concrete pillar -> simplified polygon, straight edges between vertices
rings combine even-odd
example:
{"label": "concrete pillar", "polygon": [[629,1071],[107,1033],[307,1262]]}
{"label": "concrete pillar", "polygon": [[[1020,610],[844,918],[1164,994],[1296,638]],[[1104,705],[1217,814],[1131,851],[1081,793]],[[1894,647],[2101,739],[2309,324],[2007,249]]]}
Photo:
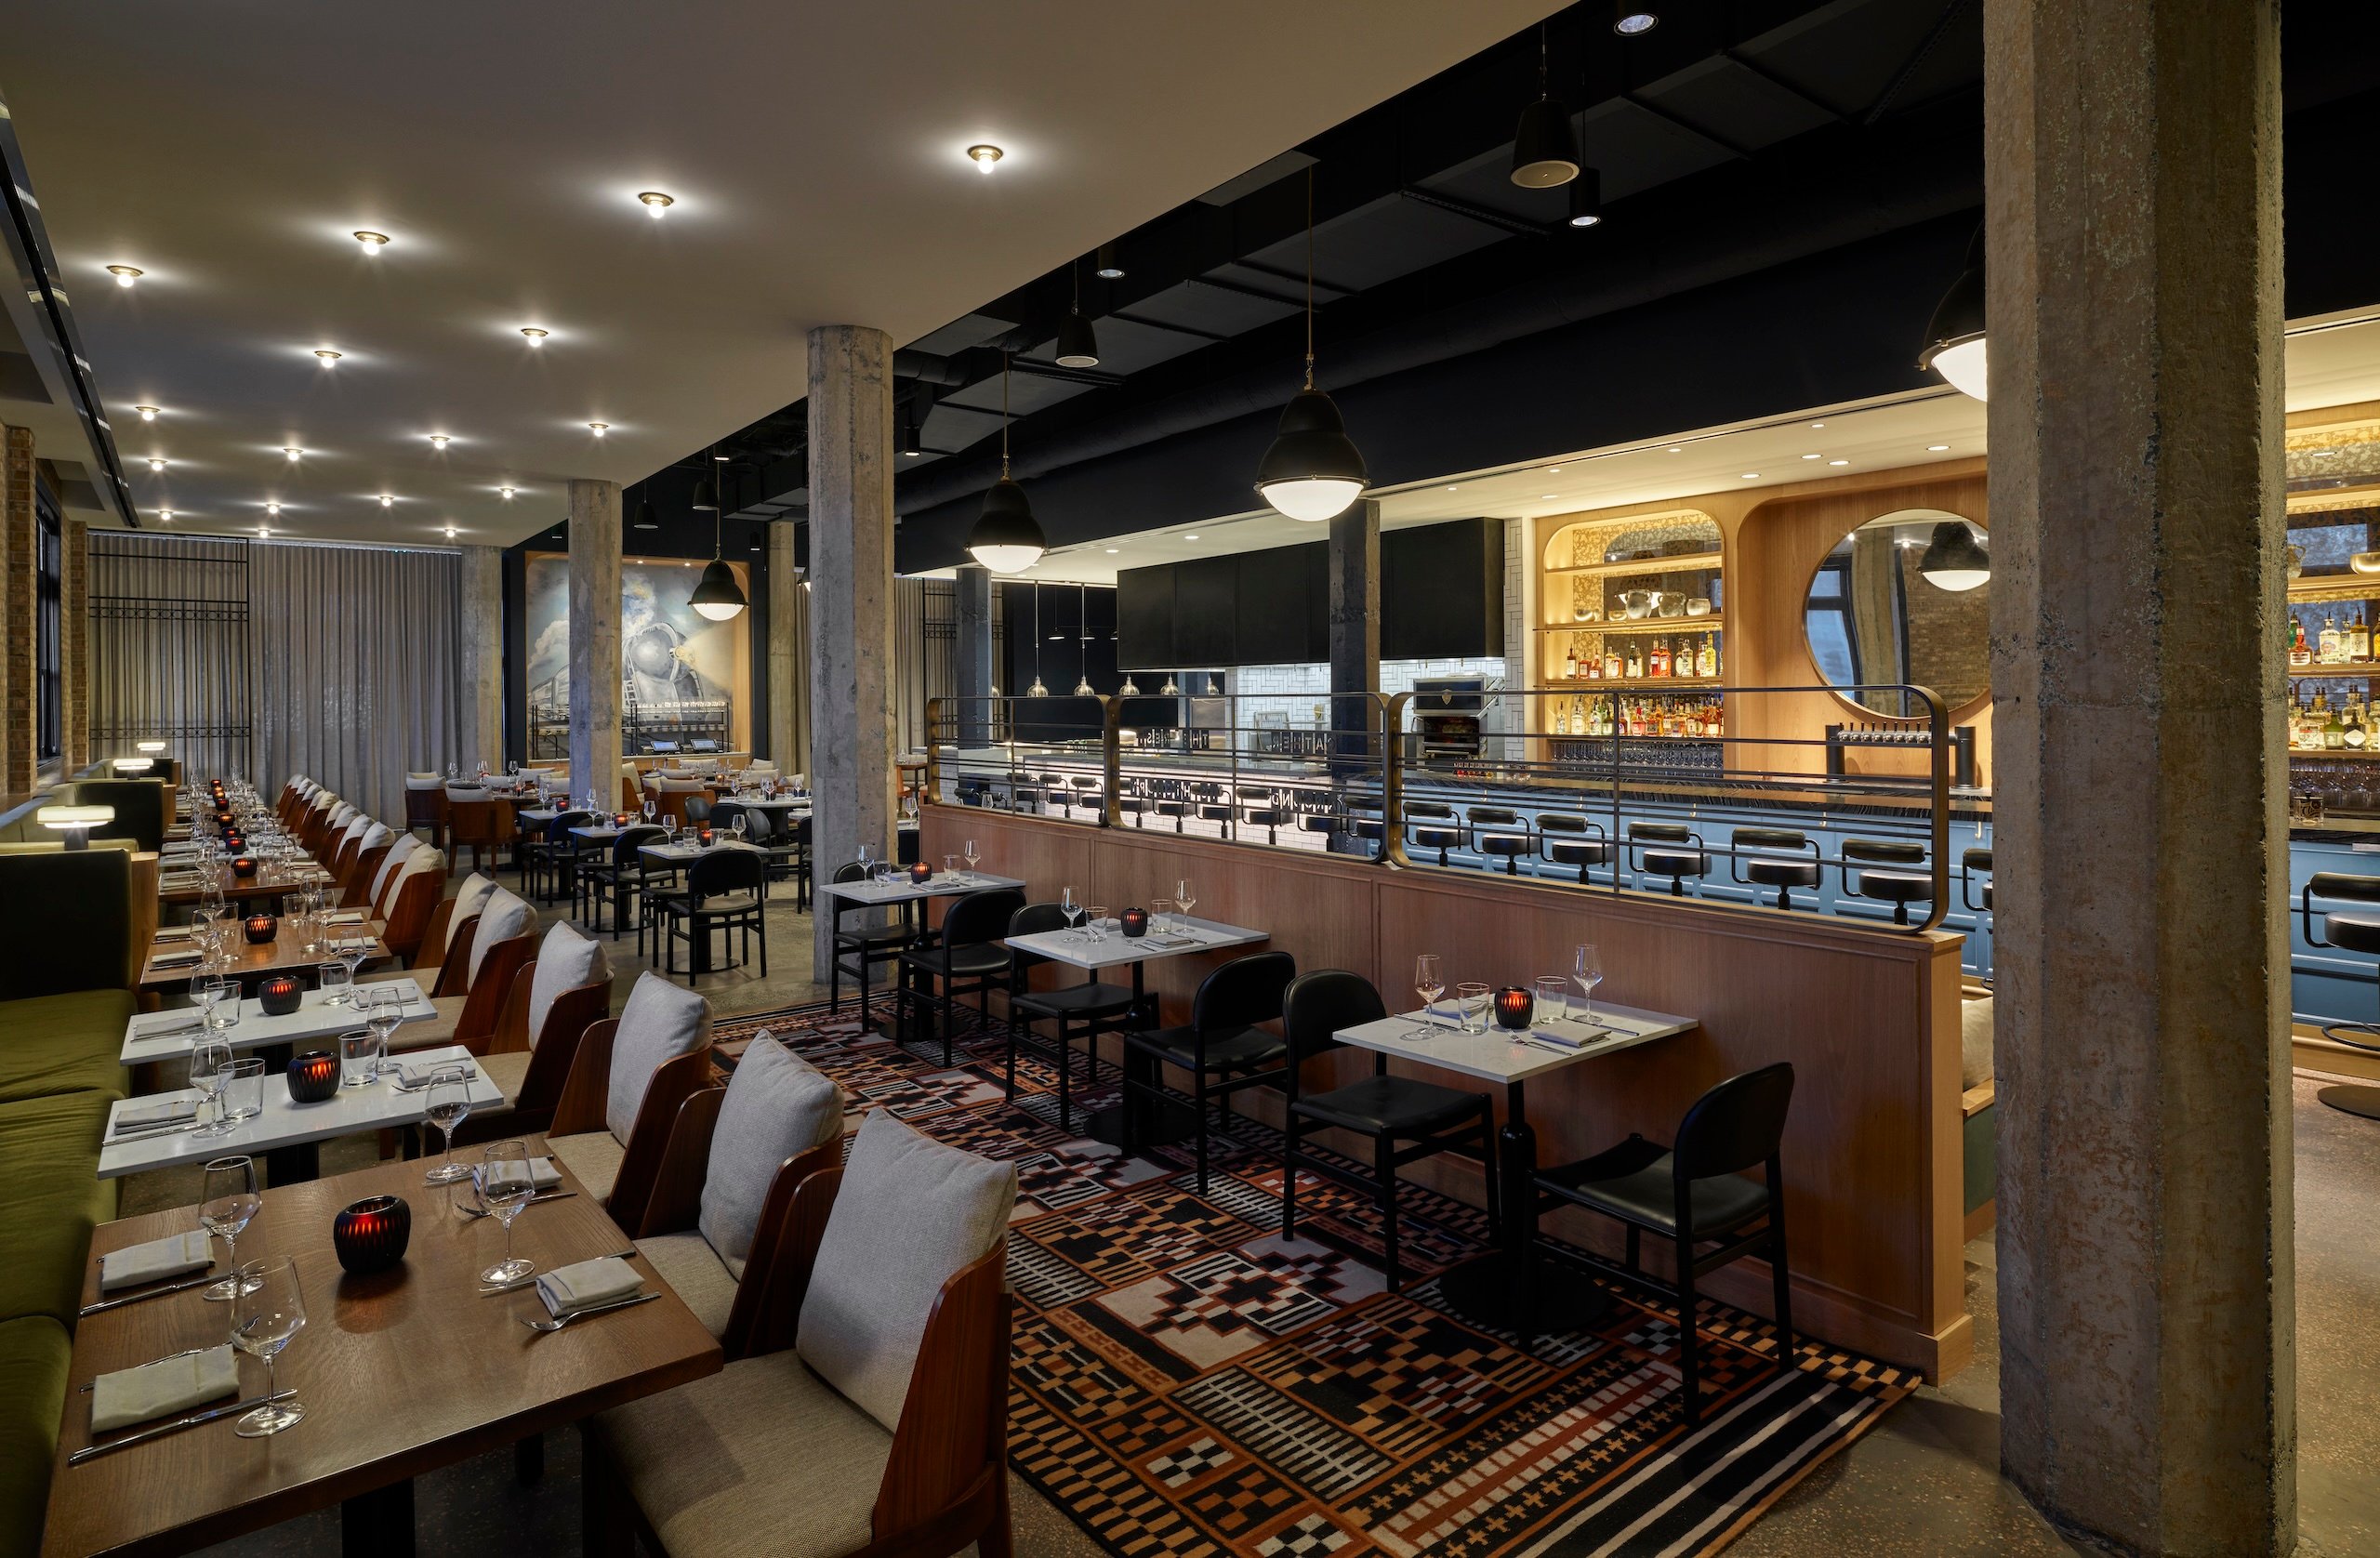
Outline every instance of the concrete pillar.
{"label": "concrete pillar", "polygon": [[2290,1551],[2295,1537],[2294,1285],[2279,631],[2282,618],[2281,118],[2277,0],[1986,0],[1997,973],[1998,1234],[2003,1471],[2056,1525],[2096,1547],[2129,1554],[2273,1554]]}
{"label": "concrete pillar", "polygon": [[[89,549],[87,522],[70,519],[61,522],[61,772],[71,775],[94,761],[90,713]],[[109,757],[135,755],[128,751],[108,753]]]}
{"label": "concrete pillar", "polygon": [[985,746],[992,741],[993,709],[990,701],[996,680],[993,655],[993,577],[987,569],[969,563],[957,569],[955,595],[956,616],[955,693],[960,700],[956,727],[959,745],[968,747]]}
{"label": "concrete pillar", "polygon": [[37,782],[38,755],[35,603],[38,546],[33,437],[31,429],[9,425],[0,442],[0,794],[14,796],[31,793]]}
{"label": "concrete pillar", "polygon": [[618,775],[623,760],[621,720],[622,667],[621,618],[622,529],[619,485],[614,482],[579,479],[568,482],[570,756],[573,796],[594,792],[601,806],[618,806]]}
{"label": "concrete pillar", "polygon": [[[503,730],[504,672],[504,595],[500,548],[491,546],[466,546],[459,548],[461,562],[461,630],[459,666],[460,761],[467,770],[483,759],[495,771],[504,768]],[[443,767],[438,753],[420,753],[416,766],[428,770]]]}
{"label": "concrete pillar", "polygon": [[798,527],[788,521],[771,524],[768,534],[769,627],[768,663],[769,701],[766,753],[785,773],[806,772],[809,766],[809,597],[797,554]]}
{"label": "concrete pillar", "polygon": [[[1329,522],[1329,618],[1330,670],[1333,772],[1347,780],[1360,780],[1373,772],[1379,759],[1376,748],[1361,733],[1376,717],[1367,694],[1377,690],[1380,680],[1381,612],[1380,504],[1364,498]],[[1344,834],[1333,834],[1331,849],[1368,852],[1368,846]]]}
{"label": "concrete pillar", "polygon": [[[889,859],[895,844],[892,437],[889,337],[870,327],[829,324],[809,332],[808,405],[810,469],[812,791],[814,797],[813,847],[820,881],[854,858],[864,842]],[[822,910],[816,917],[816,967],[824,970],[831,957],[832,916]]]}

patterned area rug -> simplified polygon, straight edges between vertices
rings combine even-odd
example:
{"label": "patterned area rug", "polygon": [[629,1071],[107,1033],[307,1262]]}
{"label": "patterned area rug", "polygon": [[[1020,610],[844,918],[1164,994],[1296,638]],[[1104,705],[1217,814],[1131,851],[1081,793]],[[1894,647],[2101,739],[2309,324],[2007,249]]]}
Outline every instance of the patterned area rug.
{"label": "patterned area rug", "polygon": [[815,1006],[720,1021],[721,1042],[768,1029],[839,1082],[859,1111],[881,1106],[941,1140],[1017,1166],[1021,1190],[1008,1255],[1016,1310],[1010,1451],[1015,1470],[1118,1558],[1302,1558],[1682,1555],[1715,1552],[1809,1471],[1862,1433],[1919,1382],[1911,1372],[1804,1343],[1792,1372],[1776,1369],[1774,1330],[1755,1315],[1702,1302],[1704,1424],[1688,1434],[1678,1402],[1678,1315],[1650,1295],[1606,1284],[1619,1304],[1596,1327],[1523,1341],[1468,1325],[1444,1309],[1435,1274],[1484,1248],[1485,1218],[1472,1208],[1408,1184],[1400,1202],[1406,1288],[1384,1291],[1377,1214],[1367,1196],[1302,1175],[1298,1237],[1280,1235],[1278,1133],[1236,1116],[1214,1136],[1209,1193],[1199,1195],[1185,1146],[1131,1155],[1079,1135],[1083,1109],[1116,1100],[1113,1067],[1087,1093],[1077,1059],[1075,1133],[1058,1128],[1054,1066],[1020,1050],[1017,1100],[1002,1095],[1003,1028],[965,1033],[948,1068],[938,1042],[901,1048]]}

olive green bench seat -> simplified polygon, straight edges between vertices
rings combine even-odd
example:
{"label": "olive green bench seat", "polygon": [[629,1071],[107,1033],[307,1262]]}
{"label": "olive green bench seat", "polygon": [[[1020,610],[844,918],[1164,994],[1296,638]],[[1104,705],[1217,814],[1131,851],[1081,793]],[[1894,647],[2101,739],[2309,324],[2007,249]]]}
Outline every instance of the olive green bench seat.
{"label": "olive green bench seat", "polygon": [[128,1076],[119,1062],[126,1023],[137,1009],[130,991],[99,988],[0,1003],[0,1104],[79,1091],[102,1094],[112,1099],[129,1096]]}
{"label": "olive green bench seat", "polygon": [[0,1103],[0,1185],[7,1186],[7,1215],[0,1218],[0,1320],[45,1314],[72,1327],[79,1303],[90,1240],[97,1224],[115,1218],[118,1203],[116,1182],[95,1175],[99,1150],[112,1094],[79,1093]]}
{"label": "olive green bench seat", "polygon": [[0,1558],[30,1558],[38,1551],[61,1408],[67,1392],[72,1340],[65,1326],[45,1315],[0,1321]]}

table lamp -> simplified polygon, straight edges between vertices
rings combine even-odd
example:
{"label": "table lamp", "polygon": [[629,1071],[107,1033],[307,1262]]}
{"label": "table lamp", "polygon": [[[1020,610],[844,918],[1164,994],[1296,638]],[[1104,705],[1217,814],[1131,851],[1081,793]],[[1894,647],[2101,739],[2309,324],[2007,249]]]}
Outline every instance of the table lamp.
{"label": "table lamp", "polygon": [[144,740],[136,743],[136,748],[139,752],[153,757],[165,751],[168,744],[162,740]]}
{"label": "table lamp", "polygon": [[112,759],[113,770],[118,776],[146,774],[154,765],[154,759],[143,757]]}
{"label": "table lamp", "polygon": [[38,808],[34,816],[41,825],[64,833],[63,846],[68,852],[86,849],[89,829],[112,823],[114,817],[113,807],[107,805],[50,805]]}

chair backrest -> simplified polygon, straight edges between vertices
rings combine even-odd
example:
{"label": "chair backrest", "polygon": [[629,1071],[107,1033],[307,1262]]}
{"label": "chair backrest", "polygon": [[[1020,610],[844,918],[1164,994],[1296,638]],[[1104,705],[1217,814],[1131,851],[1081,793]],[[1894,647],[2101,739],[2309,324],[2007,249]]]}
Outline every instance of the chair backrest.
{"label": "chair backrest", "polygon": [[1685,1181],[1715,1177],[1763,1164],[1777,1158],[1793,1089],[1794,1071],[1791,1063],[1778,1063],[1726,1079],[1708,1090],[1689,1107],[1680,1126],[1673,1151],[1675,1175]]}
{"label": "chair backrest", "polygon": [[1026,906],[1023,891],[1012,888],[983,889],[961,895],[948,907],[941,930],[945,947],[975,946],[997,941],[1008,933],[1015,915]]}
{"label": "chair backrest", "polygon": [[758,889],[765,878],[766,860],[760,853],[746,849],[715,848],[703,852],[688,867],[686,879],[689,891],[697,898],[730,893],[747,888]]}
{"label": "chair backrest", "polygon": [[1376,988],[1362,975],[1343,970],[1322,970],[1301,974],[1288,985],[1282,999],[1282,1024],[1294,1054],[1301,1058],[1338,1047],[1337,1032],[1387,1017],[1386,1007]]}
{"label": "chair backrest", "polygon": [[1536,825],[1540,834],[1559,833],[1576,835],[1582,835],[1588,832],[1592,825],[1585,818],[1572,814],[1554,812],[1541,812],[1537,815]]}
{"label": "chair backrest", "polygon": [[[1063,905],[1053,902],[1025,904],[1012,911],[1005,934],[1008,938],[1063,931],[1067,928],[1068,918]],[[1051,961],[1039,955],[1020,950],[1014,954],[1020,970]]]}
{"label": "chair backrest", "polygon": [[707,822],[712,814],[714,803],[708,792],[685,794],[681,800],[681,812],[685,821],[698,825]]}
{"label": "chair backrest", "polygon": [[1925,857],[1924,847],[1916,843],[1853,838],[1843,840],[1840,851],[1842,858],[1890,865],[1923,865]]}
{"label": "chair backrest", "polygon": [[1962,854],[1962,868],[1973,871],[1990,872],[1993,871],[1993,852],[1991,848],[1968,848]]}
{"label": "chair backrest", "polygon": [[2380,902],[2380,876],[2322,872],[2312,875],[2304,891],[2309,898],[2325,898],[2361,902]]}
{"label": "chair backrest", "polygon": [[639,851],[646,845],[664,841],[667,831],[656,825],[638,824],[626,827],[613,842],[612,856],[614,865],[624,868],[636,863]]}
{"label": "chair backrest", "polygon": [[1692,837],[1690,829],[1683,825],[1633,822],[1628,825],[1628,837],[1632,841],[1646,840],[1668,843],[1686,843],[1690,841]]}
{"label": "chair backrest", "polygon": [[1739,826],[1732,830],[1731,839],[1734,847],[1739,849],[1799,852],[1807,848],[1810,843],[1805,834],[1797,830]]}
{"label": "chair backrest", "polygon": [[543,826],[543,836],[546,843],[557,845],[565,844],[571,840],[571,828],[594,826],[605,822],[604,816],[595,812],[584,810],[568,810],[560,812]]}
{"label": "chair backrest", "polygon": [[1202,981],[1193,998],[1192,1025],[1204,1033],[1248,1026],[1282,1016],[1284,991],[1296,975],[1295,958],[1287,952],[1270,951],[1239,957],[1215,969]]}
{"label": "chair backrest", "polygon": [[860,882],[867,880],[871,867],[867,865],[854,861],[836,868],[830,881],[837,884]]}

